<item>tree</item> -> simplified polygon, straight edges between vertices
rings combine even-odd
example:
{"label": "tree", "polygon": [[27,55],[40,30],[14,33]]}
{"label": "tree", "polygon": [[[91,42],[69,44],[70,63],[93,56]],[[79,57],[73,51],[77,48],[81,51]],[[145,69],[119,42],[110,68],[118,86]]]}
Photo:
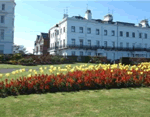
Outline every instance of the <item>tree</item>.
{"label": "tree", "polygon": [[19,45],[15,44],[13,46],[13,54],[18,53],[23,54],[27,54],[28,52],[24,46],[23,45]]}

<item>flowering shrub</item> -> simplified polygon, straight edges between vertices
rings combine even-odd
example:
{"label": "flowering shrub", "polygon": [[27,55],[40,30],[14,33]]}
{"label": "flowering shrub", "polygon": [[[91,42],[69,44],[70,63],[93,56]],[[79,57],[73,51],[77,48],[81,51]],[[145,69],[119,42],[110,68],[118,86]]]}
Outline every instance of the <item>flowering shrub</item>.
{"label": "flowering shrub", "polygon": [[[13,79],[9,81],[6,78],[5,81],[0,81],[0,94],[1,96],[6,95],[18,94],[33,93],[43,92],[68,91],[85,89],[89,89],[110,88],[114,88],[133,87],[146,86],[150,86],[150,64],[148,63],[143,63],[137,66],[132,66],[126,65],[126,66],[119,64],[109,65],[111,64],[105,65],[101,64],[97,65],[91,65],[87,67],[86,63],[85,65],[78,66],[71,68],[71,65],[66,66],[65,70],[60,68],[61,67],[55,68],[57,67],[50,66],[49,72],[53,74],[49,75],[44,75],[43,72],[44,72],[43,68],[40,68],[40,73],[41,71],[42,75],[37,75],[37,71],[30,69],[29,72],[33,72],[36,74],[34,75],[29,74],[27,77],[23,77],[16,80]],[[56,75],[52,73],[57,70],[58,71]],[[8,73],[4,76],[8,77],[10,73]],[[63,72],[67,72],[67,74],[63,74]],[[25,69],[24,69],[19,72],[25,71]],[[0,75],[0,79],[2,77],[1,73]],[[44,69],[47,70],[46,66]],[[15,74],[14,72],[11,74]],[[20,71],[15,71],[18,72]]]}

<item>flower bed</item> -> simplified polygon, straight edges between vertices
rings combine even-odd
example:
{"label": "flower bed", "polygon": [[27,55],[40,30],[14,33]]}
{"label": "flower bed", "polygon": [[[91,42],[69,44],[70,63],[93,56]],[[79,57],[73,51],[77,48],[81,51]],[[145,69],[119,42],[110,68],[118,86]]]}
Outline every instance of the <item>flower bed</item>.
{"label": "flower bed", "polygon": [[[12,79],[9,83],[7,78],[5,81],[1,81],[0,84],[0,94],[1,96],[6,95],[36,93],[46,92],[67,91],[75,91],[83,89],[90,89],[111,88],[116,88],[131,87],[150,86],[150,75],[149,64],[142,64],[138,66],[131,66],[129,69],[129,66],[113,65],[115,66],[106,65],[104,66],[100,64],[99,65],[93,66],[89,66],[89,68],[75,67],[78,69],[68,67],[70,70],[67,74],[57,73],[57,75],[52,74],[50,75],[45,74],[47,75],[41,74],[43,75],[37,75],[25,77],[14,80]],[[54,72],[52,71],[57,69],[52,67],[48,70],[52,73]],[[58,68],[59,71],[66,71],[66,69],[62,69]]]}

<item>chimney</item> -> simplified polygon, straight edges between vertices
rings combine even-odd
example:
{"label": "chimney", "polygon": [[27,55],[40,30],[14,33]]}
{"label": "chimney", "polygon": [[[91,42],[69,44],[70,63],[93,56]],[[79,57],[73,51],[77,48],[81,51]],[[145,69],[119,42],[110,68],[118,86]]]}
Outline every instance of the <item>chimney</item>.
{"label": "chimney", "polygon": [[91,10],[87,10],[85,13],[85,17],[87,20],[91,20],[92,19],[92,15]]}

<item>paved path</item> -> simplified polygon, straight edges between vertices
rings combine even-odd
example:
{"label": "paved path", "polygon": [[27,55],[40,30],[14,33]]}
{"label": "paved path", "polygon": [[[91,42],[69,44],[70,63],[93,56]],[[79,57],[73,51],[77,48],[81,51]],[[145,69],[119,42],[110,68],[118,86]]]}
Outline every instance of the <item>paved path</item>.
{"label": "paved path", "polygon": [[[20,70],[20,68],[11,68],[7,69],[0,69],[0,73],[11,73],[11,72],[16,70]],[[25,69],[27,71],[30,69]],[[40,70],[38,69],[36,69],[36,70]],[[34,70],[35,70],[35,69],[34,69]]]}

